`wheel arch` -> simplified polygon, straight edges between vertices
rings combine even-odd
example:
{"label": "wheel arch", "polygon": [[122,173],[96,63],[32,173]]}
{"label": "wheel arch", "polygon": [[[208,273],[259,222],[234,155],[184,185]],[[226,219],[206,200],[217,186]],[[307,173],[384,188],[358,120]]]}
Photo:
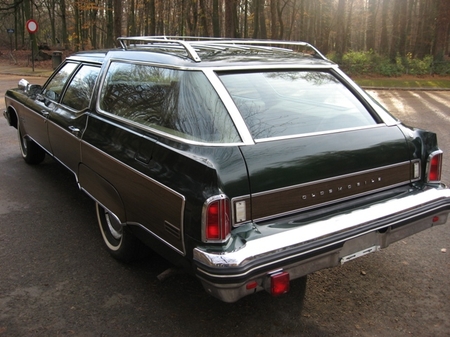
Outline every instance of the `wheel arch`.
{"label": "wheel arch", "polygon": [[11,106],[8,106],[5,112],[5,116],[7,120],[9,125],[16,128],[17,130],[18,126],[18,117],[17,112],[15,108]]}
{"label": "wheel arch", "polygon": [[124,204],[120,195],[116,188],[108,181],[84,164],[79,164],[78,181],[79,187],[93,199],[111,212],[119,219],[121,223],[126,223],[126,214]]}

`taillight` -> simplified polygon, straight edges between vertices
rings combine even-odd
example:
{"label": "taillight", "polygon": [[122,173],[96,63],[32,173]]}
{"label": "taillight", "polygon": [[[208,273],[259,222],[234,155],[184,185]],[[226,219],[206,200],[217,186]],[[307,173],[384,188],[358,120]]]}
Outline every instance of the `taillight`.
{"label": "taillight", "polygon": [[264,281],[263,286],[265,290],[269,292],[273,296],[279,296],[288,292],[290,288],[290,277],[289,273],[282,270],[277,270],[267,274],[267,278]]}
{"label": "taillight", "polygon": [[290,288],[290,277],[288,273],[284,272],[279,273],[271,276],[271,294],[274,296],[278,296],[284,294],[288,292]]}
{"label": "taillight", "polygon": [[443,152],[440,150],[431,153],[428,158],[427,165],[427,182],[439,182],[441,179],[442,162],[443,156]]}
{"label": "taillight", "polygon": [[209,198],[205,203],[203,211],[203,240],[206,242],[222,242],[226,240],[230,234],[231,229],[230,216],[230,200],[223,195],[220,195]]}

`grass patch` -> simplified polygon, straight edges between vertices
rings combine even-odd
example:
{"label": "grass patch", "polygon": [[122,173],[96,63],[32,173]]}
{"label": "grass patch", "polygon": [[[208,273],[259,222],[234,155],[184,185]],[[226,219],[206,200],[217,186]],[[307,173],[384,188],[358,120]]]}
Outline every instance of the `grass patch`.
{"label": "grass patch", "polygon": [[421,78],[409,77],[379,78],[359,78],[354,75],[353,79],[359,86],[366,87],[376,87],[399,88],[422,88],[445,89],[450,89],[450,77],[438,77],[440,76],[433,77]]}

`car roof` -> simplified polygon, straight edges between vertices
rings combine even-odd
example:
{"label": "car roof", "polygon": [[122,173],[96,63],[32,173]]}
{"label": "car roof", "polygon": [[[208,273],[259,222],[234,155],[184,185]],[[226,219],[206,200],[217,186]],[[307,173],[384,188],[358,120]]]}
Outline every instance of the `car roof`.
{"label": "car roof", "polygon": [[171,66],[195,68],[206,68],[211,67],[218,68],[225,67],[232,68],[277,66],[311,66],[330,67],[337,66],[325,57],[313,46],[305,42],[264,40],[229,39],[190,37],[154,36],[150,37],[122,37],[118,39],[122,48],[99,51],[78,52],[69,57],[70,59],[88,62],[103,63],[105,59],[114,59],[156,63]]}
{"label": "car roof", "polygon": [[95,51],[85,51],[77,52],[66,58],[69,60],[73,60],[83,62],[102,64],[103,63],[108,52],[108,50],[97,50]]}

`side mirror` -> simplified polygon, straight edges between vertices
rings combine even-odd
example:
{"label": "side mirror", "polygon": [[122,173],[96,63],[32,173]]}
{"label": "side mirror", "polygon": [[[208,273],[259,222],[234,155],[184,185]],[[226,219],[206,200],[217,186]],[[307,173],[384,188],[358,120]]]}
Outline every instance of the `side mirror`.
{"label": "side mirror", "polygon": [[27,80],[23,79],[21,79],[18,84],[18,88],[23,91],[30,96],[33,96],[38,94],[41,93],[42,89],[42,86],[40,85],[34,84],[30,84]]}
{"label": "side mirror", "polygon": [[22,90],[26,92],[28,88],[28,87],[30,84],[27,80],[23,79],[21,79],[18,83],[18,87],[21,91]]}

